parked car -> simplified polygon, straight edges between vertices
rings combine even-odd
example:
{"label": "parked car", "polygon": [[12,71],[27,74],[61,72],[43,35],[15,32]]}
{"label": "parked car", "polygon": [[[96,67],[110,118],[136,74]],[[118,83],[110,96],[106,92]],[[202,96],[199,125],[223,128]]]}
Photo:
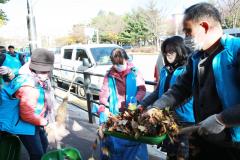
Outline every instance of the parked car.
{"label": "parked car", "polygon": [[[88,61],[90,65],[90,67],[85,70],[85,71],[93,73],[102,74],[104,75],[109,70],[112,65],[110,58],[110,55],[113,49],[117,48],[121,48],[120,46],[113,44],[89,44],[83,45],[79,44],[81,45],[73,45],[63,46],[61,49],[60,60],[60,64],[58,64],[59,67],[63,69],[73,70],[81,70],[83,67],[83,60],[85,57]],[[72,81],[74,74],[75,73],[67,71],[54,70],[53,75],[60,77],[60,78],[65,80]],[[103,81],[103,77],[95,76],[91,76],[91,80],[90,87],[93,87],[99,89],[101,88]],[[84,83],[84,79],[83,74],[76,74],[74,81],[79,83],[82,84]],[[76,93],[80,96],[84,96],[84,91],[82,87],[78,86],[74,86],[75,88],[75,93]],[[67,83],[62,80],[58,79],[56,82],[57,86],[69,85],[69,83]],[[90,88],[90,90],[94,95],[98,94],[96,90],[91,90]]]}
{"label": "parked car", "polygon": [[227,28],[229,29],[225,29],[222,31],[226,34],[228,34],[236,37],[240,37],[240,28]]}
{"label": "parked car", "polygon": [[125,49],[132,49],[134,47],[131,45],[122,45],[122,48]]}

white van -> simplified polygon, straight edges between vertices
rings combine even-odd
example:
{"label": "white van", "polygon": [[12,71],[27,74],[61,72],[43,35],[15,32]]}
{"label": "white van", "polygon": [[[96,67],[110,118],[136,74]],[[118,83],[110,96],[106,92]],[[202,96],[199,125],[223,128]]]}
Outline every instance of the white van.
{"label": "white van", "polygon": [[[63,69],[74,70],[79,70],[83,64],[83,58],[87,58],[90,64],[90,67],[86,70],[89,72],[94,73],[101,74],[105,75],[112,65],[110,58],[110,55],[113,49],[117,48],[121,48],[121,47],[115,44],[79,44],[77,45],[73,45],[63,46],[61,49],[60,62],[61,63],[56,66],[61,66],[59,67]],[[54,70],[53,75],[57,76],[63,79],[70,81],[72,81],[74,73],[73,72],[65,71]],[[102,85],[103,81],[103,77],[95,76],[91,76],[91,85],[89,86],[100,89]],[[83,84],[84,81],[83,74],[77,74],[74,81]],[[78,87],[74,86],[75,88],[75,93],[76,93],[80,96],[84,96],[84,91],[82,87]],[[57,84],[60,86],[66,83],[58,79]],[[93,90],[91,90],[93,94],[97,94],[97,92]]]}

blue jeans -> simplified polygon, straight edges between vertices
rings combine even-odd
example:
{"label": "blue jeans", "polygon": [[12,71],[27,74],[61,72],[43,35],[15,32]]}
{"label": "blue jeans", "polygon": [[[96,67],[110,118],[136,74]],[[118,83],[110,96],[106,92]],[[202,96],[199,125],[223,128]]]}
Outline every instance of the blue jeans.
{"label": "blue jeans", "polygon": [[48,142],[45,131],[43,127],[34,127],[36,128],[35,135],[19,135],[20,140],[21,140],[28,152],[30,157],[30,160],[41,160],[41,158],[46,152],[48,146]]}

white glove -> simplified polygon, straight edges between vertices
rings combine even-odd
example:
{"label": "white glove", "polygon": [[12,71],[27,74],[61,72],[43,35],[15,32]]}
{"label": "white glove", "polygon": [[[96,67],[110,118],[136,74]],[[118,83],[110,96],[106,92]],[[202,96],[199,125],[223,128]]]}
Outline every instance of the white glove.
{"label": "white glove", "polygon": [[151,105],[156,108],[163,109],[166,107],[162,105],[160,99],[157,100]]}
{"label": "white glove", "polygon": [[226,126],[218,120],[217,115],[218,114],[215,114],[207,118],[206,119],[199,123],[199,127],[198,131],[199,135],[206,134],[206,135],[209,134],[217,134],[221,132],[225,129]]}
{"label": "white glove", "polygon": [[12,72],[11,69],[5,66],[1,66],[0,69],[0,75],[6,75]]}

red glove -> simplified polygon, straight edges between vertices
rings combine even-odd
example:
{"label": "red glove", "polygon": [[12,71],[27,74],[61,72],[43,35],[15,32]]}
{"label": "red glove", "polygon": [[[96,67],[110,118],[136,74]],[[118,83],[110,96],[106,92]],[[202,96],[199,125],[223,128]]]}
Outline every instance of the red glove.
{"label": "red glove", "polygon": [[147,108],[143,107],[145,106],[139,105],[138,104],[137,109],[140,113],[144,113],[142,112]]}

